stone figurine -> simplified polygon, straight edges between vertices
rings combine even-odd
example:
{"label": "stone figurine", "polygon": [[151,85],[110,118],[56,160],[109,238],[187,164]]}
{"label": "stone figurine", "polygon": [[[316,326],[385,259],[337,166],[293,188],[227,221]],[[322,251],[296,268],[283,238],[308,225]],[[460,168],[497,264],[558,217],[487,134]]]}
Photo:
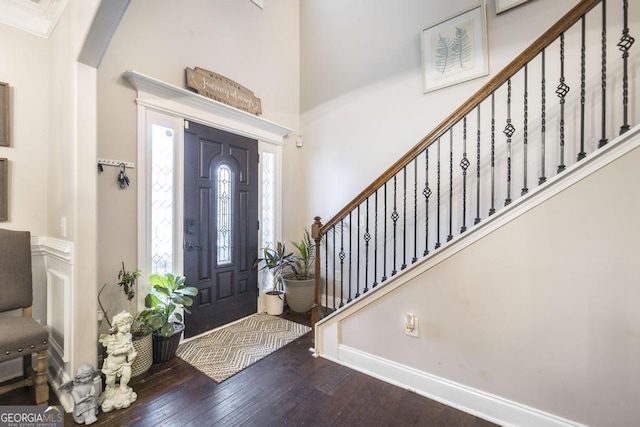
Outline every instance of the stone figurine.
{"label": "stone figurine", "polygon": [[94,383],[94,378],[99,374],[91,365],[83,364],[78,369],[74,379],[62,385],[61,389],[65,391],[70,392],[74,402],[73,418],[76,423],[81,424],[89,425],[97,421],[97,415],[99,411],[97,399],[98,391]]}
{"label": "stone figurine", "polygon": [[132,343],[131,326],[133,322],[133,317],[130,313],[123,311],[113,317],[111,334],[102,334],[99,341],[106,349],[107,356],[103,364],[102,371],[105,376],[105,391],[100,397],[101,407],[104,412],[127,407],[136,400],[137,395],[128,384],[131,378],[131,365],[137,354]]}

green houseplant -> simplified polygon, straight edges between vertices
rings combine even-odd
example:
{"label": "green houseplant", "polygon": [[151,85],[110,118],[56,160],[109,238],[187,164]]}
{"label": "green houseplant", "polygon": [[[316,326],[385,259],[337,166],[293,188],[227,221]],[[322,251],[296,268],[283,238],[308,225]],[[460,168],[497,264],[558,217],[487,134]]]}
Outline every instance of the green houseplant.
{"label": "green houseplant", "polygon": [[175,276],[169,272],[162,275],[154,274],[149,277],[151,291],[145,296],[145,305],[146,309],[139,314],[139,320],[153,332],[153,363],[159,363],[169,360],[175,355],[180,339],[180,335],[184,328],[183,318],[180,309],[190,314],[189,308],[193,303],[192,297],[197,296],[198,288],[186,286],[186,278],[182,276]]}
{"label": "green houseplant", "polygon": [[[144,325],[136,314],[136,310],[133,303],[137,286],[137,281],[141,274],[139,268],[132,271],[127,271],[123,261],[118,276],[118,280],[117,284],[124,294],[129,305],[129,311],[134,317],[134,323],[131,330],[133,346],[138,354],[132,364],[132,376],[137,376],[142,374],[148,370],[152,364],[152,339],[150,329]],[[98,294],[98,302],[101,309],[102,318],[99,321],[99,327],[103,318],[106,321],[111,331],[113,327],[108,311],[105,309],[101,300],[101,296],[108,284],[104,284]],[[104,357],[105,348],[99,344],[99,361],[98,366],[101,367],[101,362]]]}
{"label": "green houseplant", "polygon": [[305,229],[302,238],[296,242],[292,242],[298,253],[297,255],[291,255],[288,260],[288,272],[282,276],[287,303],[290,309],[295,312],[306,312],[310,311],[313,305],[314,301],[315,279],[312,273],[314,265],[315,253],[315,243],[311,238],[309,231]]}
{"label": "green houseplant", "polygon": [[275,248],[268,247],[262,248],[262,258],[258,258],[254,263],[254,268],[262,265],[260,270],[268,270],[271,272],[273,281],[270,289],[265,292],[266,310],[269,315],[277,315],[282,314],[283,310],[285,297],[284,292],[283,277],[290,269],[293,253],[286,253],[285,243],[277,242]]}

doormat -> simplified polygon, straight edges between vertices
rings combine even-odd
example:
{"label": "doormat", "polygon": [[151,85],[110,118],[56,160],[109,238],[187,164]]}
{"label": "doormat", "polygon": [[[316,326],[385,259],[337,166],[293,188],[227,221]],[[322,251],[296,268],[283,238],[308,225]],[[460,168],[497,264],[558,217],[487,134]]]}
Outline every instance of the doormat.
{"label": "doormat", "polygon": [[255,314],[239,322],[235,323],[188,342],[181,344],[178,348],[176,355],[213,379],[216,383],[220,383],[249,366],[310,331],[310,327],[277,317],[266,314]]}

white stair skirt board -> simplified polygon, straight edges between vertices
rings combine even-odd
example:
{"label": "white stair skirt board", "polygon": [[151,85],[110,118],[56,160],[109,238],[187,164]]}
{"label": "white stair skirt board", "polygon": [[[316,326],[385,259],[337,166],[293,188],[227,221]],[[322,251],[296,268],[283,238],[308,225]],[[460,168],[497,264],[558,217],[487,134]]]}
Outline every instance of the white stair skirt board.
{"label": "white stair skirt board", "polygon": [[320,320],[315,326],[315,356],[325,358],[409,390],[490,421],[503,425],[532,426],[580,426],[580,424],[458,384],[375,356],[351,349],[341,344],[341,321],[358,314],[357,312],[475,242],[588,176],[640,146],[640,125],[638,125],[581,161],[568,167],[564,172],[549,179],[545,185],[536,188],[490,217],[468,229],[464,234],[449,242],[444,243],[441,248],[409,268],[400,272],[383,285],[372,289],[352,303]]}
{"label": "white stair skirt board", "polygon": [[504,426],[533,427],[587,427],[581,424],[568,420],[501,398],[497,396],[440,378],[414,369],[340,344],[338,349],[339,359],[338,363],[368,375],[403,388],[488,421]]}

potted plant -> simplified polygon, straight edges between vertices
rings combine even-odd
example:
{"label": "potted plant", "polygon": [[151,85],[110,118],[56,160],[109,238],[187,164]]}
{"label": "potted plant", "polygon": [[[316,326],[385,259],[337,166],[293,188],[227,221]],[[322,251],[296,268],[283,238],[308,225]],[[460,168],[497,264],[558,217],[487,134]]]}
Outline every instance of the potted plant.
{"label": "potted plant", "polygon": [[[140,322],[136,314],[137,311],[132,302],[135,296],[136,288],[136,283],[141,274],[139,269],[132,271],[127,271],[123,261],[122,266],[118,274],[118,280],[117,284],[122,290],[129,304],[129,311],[134,317],[134,323],[131,330],[132,338],[132,343],[137,353],[137,355],[132,364],[132,376],[137,376],[142,374],[148,370],[152,364],[152,341],[151,332],[144,324]],[[101,309],[99,320],[99,325],[104,318],[110,329],[114,329],[107,311],[102,304],[100,297],[107,285],[105,283],[98,294],[98,302]],[[99,344],[99,354],[103,357],[104,347]],[[99,360],[98,366],[102,365]]]}
{"label": "potted plant", "polygon": [[182,276],[175,276],[169,272],[162,275],[154,274],[149,277],[151,291],[145,296],[145,310],[140,313],[139,320],[152,331],[153,341],[153,362],[158,363],[167,361],[174,357],[180,340],[181,333],[184,329],[183,316],[178,310],[181,309],[190,314],[188,307],[194,303],[192,298],[198,294],[198,288],[186,286],[186,278]]}
{"label": "potted plant", "polygon": [[310,311],[313,305],[314,301],[315,279],[312,273],[314,265],[315,253],[315,243],[311,238],[309,231],[305,229],[303,236],[299,242],[292,242],[299,255],[292,255],[288,260],[288,272],[283,275],[283,281],[287,304],[292,311],[297,312],[306,312]]}
{"label": "potted plant", "polygon": [[265,302],[267,314],[274,315],[280,315],[283,311],[285,296],[282,279],[284,275],[288,270],[291,262],[292,253],[286,254],[285,244],[281,242],[276,242],[276,248],[266,247],[262,249],[263,257],[257,259],[254,263],[254,268],[262,264],[261,270],[268,269],[272,274],[272,287],[265,294]]}

